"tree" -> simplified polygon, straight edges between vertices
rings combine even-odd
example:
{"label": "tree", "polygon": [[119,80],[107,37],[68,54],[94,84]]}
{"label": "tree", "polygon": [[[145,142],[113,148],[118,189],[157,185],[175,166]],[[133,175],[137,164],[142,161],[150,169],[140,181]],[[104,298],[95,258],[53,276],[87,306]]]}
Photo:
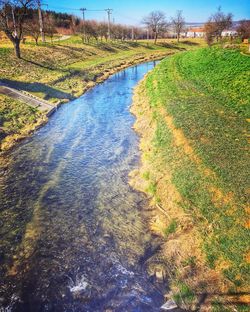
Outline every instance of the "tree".
{"label": "tree", "polygon": [[29,19],[25,21],[24,28],[24,33],[33,37],[35,41],[36,45],[38,45],[38,40],[41,33],[40,28],[39,22],[37,17],[35,16],[31,19]]}
{"label": "tree", "polygon": [[83,43],[85,42],[89,43],[92,37],[93,38],[97,41],[98,41],[99,32],[98,32],[100,25],[99,27],[99,23],[94,20],[89,20],[91,21],[81,21],[78,27],[78,32],[80,33]]}
{"label": "tree", "polygon": [[180,33],[184,30],[185,24],[185,20],[183,16],[182,15],[182,11],[180,10],[178,10],[175,17],[171,18],[172,25],[177,35],[177,41],[179,44]]}
{"label": "tree", "polygon": [[35,0],[0,0],[0,28],[6,35],[13,45],[15,50],[15,54],[17,58],[21,58],[20,43],[22,39],[23,32],[23,28],[27,11],[35,6]]}
{"label": "tree", "polygon": [[158,37],[158,35],[166,30],[167,24],[166,18],[164,13],[160,11],[152,11],[148,16],[143,19],[142,23],[148,27],[154,34],[154,43],[156,44]]}
{"label": "tree", "polygon": [[44,29],[46,34],[50,37],[52,43],[53,40],[53,37],[57,32],[55,24],[55,19],[53,15],[49,13],[48,12],[45,16],[44,20],[45,24],[44,22],[45,25]]}
{"label": "tree", "polygon": [[226,14],[221,11],[221,7],[219,7],[216,13],[211,16],[211,19],[214,24],[214,27],[215,35],[217,39],[222,37],[222,32],[226,29],[231,27],[232,25],[232,21],[233,15],[230,13]]}
{"label": "tree", "polygon": [[134,40],[137,41],[140,36],[142,36],[143,32],[141,31],[143,30],[138,27],[133,27]]}
{"label": "tree", "polygon": [[86,21],[85,24],[85,30],[86,38],[89,44],[91,38],[94,38],[97,42],[98,40],[98,34],[97,27],[98,23],[95,21]]}
{"label": "tree", "polygon": [[99,38],[100,36],[101,42],[103,38],[104,37],[107,42],[108,38],[108,24],[104,22],[100,22],[99,24],[98,22],[97,31]]}
{"label": "tree", "polygon": [[226,29],[231,27],[232,26],[232,22],[233,16],[231,13],[226,14],[221,11],[221,7],[219,7],[217,11],[213,16],[212,14],[212,21],[213,21],[215,25],[215,28],[216,36],[218,36],[220,39],[222,35],[222,32]]}
{"label": "tree", "polygon": [[71,20],[70,27],[71,33],[76,34],[77,30],[77,26],[78,27],[80,23],[80,19],[77,17],[73,15],[71,16]]}
{"label": "tree", "polygon": [[250,37],[250,20],[241,20],[238,25],[237,27],[237,31],[239,35],[240,35],[242,39],[249,39]]}
{"label": "tree", "polygon": [[216,37],[217,40],[222,37],[222,32],[226,29],[231,27],[232,25],[232,21],[233,15],[230,13],[226,14],[221,11],[221,7],[219,7],[216,13],[212,15],[211,16],[208,21],[205,25],[206,41],[207,39],[208,44],[210,44],[213,42],[213,38]]}
{"label": "tree", "polygon": [[130,34],[130,30],[127,26],[120,24],[113,24],[112,27],[112,38],[116,40],[119,40],[124,41],[124,40],[129,38],[131,33]]}
{"label": "tree", "polygon": [[215,25],[210,19],[204,26],[205,38],[206,42],[210,47],[213,41],[213,37],[214,37],[216,32]]}

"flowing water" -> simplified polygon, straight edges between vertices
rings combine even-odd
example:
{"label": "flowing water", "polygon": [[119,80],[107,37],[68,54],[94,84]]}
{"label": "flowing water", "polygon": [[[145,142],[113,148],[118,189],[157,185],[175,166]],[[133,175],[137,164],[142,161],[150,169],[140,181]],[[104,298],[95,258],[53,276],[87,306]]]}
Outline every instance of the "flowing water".
{"label": "flowing water", "polygon": [[139,311],[158,311],[164,298],[158,288],[152,284],[141,261],[154,242],[148,231],[143,211],[148,204],[144,195],[133,190],[128,183],[128,173],[137,167],[139,162],[138,137],[132,129],[134,118],[129,111],[134,87],[147,71],[153,68],[156,63],[150,62],[129,68],[112,76],[108,80],[94,88],[78,99],[61,107],[51,118],[47,125],[42,128],[12,151],[6,159],[7,165],[1,165],[0,205],[0,311]]}

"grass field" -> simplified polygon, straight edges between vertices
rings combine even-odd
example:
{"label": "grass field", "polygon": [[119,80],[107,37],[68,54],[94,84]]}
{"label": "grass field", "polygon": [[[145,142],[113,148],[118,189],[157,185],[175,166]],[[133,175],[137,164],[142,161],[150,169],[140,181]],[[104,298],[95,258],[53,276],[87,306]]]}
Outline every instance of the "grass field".
{"label": "grass field", "polygon": [[[7,84],[28,92],[51,102],[51,103],[64,102],[75,98],[79,96],[90,87],[106,78],[111,74],[118,70],[131,65],[151,59],[161,58],[170,53],[197,48],[202,42],[198,40],[184,42],[177,45],[175,42],[161,42],[155,46],[152,42],[94,42],[90,44],[83,44],[81,38],[77,36],[72,36],[66,40],[43,44],[36,46],[34,42],[27,40],[25,45],[22,45],[22,59],[19,60],[15,58],[12,45],[7,41],[0,43],[0,80]],[[0,126],[2,143],[5,138],[22,131],[23,127],[33,127],[34,122],[37,118],[37,112],[29,108],[24,108],[23,104],[17,102],[6,98],[0,94]],[[1,146],[7,147],[8,143]]]}
{"label": "grass field", "polygon": [[[249,123],[250,81],[250,58],[241,54],[236,50],[213,47],[177,54],[165,59],[150,73],[137,90],[134,111],[139,120],[136,128],[142,136],[143,163],[141,177],[147,180],[149,187],[144,189],[153,197],[155,205],[160,205],[169,215],[162,230],[164,236],[167,232],[166,254],[171,247],[171,240],[175,247],[179,245],[179,258],[174,269],[172,284],[176,299],[185,298],[185,292],[199,296],[206,294],[214,311],[248,311],[246,304],[250,302],[249,291],[250,280],[249,221],[249,206],[247,206],[249,191],[249,169],[247,132]],[[172,253],[168,258],[174,262],[178,257]],[[151,130],[142,122],[145,118]],[[151,143],[147,143],[147,133]]]}

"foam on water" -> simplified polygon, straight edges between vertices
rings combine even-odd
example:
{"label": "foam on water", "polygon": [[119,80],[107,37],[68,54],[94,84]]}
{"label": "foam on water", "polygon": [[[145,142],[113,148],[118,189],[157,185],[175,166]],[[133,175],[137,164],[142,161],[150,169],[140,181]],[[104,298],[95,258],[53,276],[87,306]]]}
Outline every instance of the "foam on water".
{"label": "foam on water", "polygon": [[86,290],[89,285],[89,284],[85,276],[83,275],[80,277],[76,276],[76,281],[74,282],[71,278],[70,285],[68,286],[71,292],[74,293],[82,292],[82,291]]}

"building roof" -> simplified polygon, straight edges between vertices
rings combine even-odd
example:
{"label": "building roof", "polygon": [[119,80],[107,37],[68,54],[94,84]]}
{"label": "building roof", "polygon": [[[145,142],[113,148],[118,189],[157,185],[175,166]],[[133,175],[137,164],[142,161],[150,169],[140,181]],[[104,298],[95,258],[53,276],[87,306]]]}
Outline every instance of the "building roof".
{"label": "building roof", "polygon": [[191,28],[187,31],[192,32],[197,32],[195,33],[200,32],[204,32],[204,28],[198,27],[196,28]]}

